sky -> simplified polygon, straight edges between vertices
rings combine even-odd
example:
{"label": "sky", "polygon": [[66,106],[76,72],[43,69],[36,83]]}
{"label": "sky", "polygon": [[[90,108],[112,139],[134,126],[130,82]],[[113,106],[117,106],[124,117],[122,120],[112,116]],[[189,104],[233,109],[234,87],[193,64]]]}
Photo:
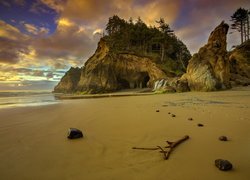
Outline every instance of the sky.
{"label": "sky", "polygon": [[[52,90],[61,78],[70,67],[83,66],[87,59],[94,53],[100,38],[100,33],[104,31],[109,17],[116,15],[127,20],[131,17],[135,20],[139,17],[148,25],[156,26],[155,21],[162,17],[170,26],[174,31],[177,37],[185,43],[192,54],[198,51],[200,47],[206,43],[210,33],[223,20],[230,24],[230,17],[239,7],[250,9],[250,0],[0,0],[0,90]],[[232,46],[240,43],[240,34],[236,32],[228,34],[228,51]]]}

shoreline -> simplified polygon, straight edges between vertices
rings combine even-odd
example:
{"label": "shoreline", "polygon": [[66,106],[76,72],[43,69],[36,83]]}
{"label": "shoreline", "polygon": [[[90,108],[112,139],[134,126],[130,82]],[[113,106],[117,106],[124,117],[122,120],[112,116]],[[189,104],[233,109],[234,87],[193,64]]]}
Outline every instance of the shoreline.
{"label": "shoreline", "polygon": [[53,93],[56,99],[60,100],[73,99],[87,99],[98,98],[117,97],[136,96],[146,96],[150,95],[167,94],[173,94],[192,93],[215,93],[219,92],[236,91],[246,91],[250,90],[250,86],[245,86],[247,87],[242,86],[238,87],[234,87],[230,89],[223,90],[217,91],[203,92],[197,91],[179,92],[160,93],[154,92],[146,92],[135,90],[131,90],[125,91],[127,90],[114,92],[109,93],[97,94],[87,94],[81,95],[77,94],[57,93]]}
{"label": "shoreline", "polygon": [[139,93],[133,92],[135,93],[111,93],[95,94],[82,95],[68,94],[55,94],[55,98],[58,99],[87,99],[98,98],[115,97],[119,97],[136,96],[141,96],[154,95],[155,93],[151,92],[153,93]]}

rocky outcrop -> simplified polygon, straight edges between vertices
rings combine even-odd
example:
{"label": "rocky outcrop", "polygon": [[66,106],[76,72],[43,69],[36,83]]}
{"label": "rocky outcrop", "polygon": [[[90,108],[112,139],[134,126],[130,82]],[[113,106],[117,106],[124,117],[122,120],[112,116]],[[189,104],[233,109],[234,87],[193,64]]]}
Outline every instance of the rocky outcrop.
{"label": "rocky outcrop", "polygon": [[198,53],[194,54],[190,60],[188,65],[186,74],[182,76],[181,80],[187,80],[190,90],[195,91],[212,91],[221,89],[225,89],[230,87],[230,81],[229,83],[230,75],[230,71],[228,57],[226,47],[227,43],[226,42],[226,38],[229,26],[223,22],[218,26],[214,30],[211,34],[206,45],[199,49]]}
{"label": "rocky outcrop", "polygon": [[106,41],[102,38],[98,44],[98,48],[92,57],[86,62],[84,67],[80,69],[71,68],[66,74],[55,88],[55,92],[74,92],[99,93],[110,92],[122,89],[151,87],[154,91],[167,92],[203,91],[211,91],[230,88],[231,84],[230,81],[235,84],[248,85],[250,84],[250,41],[249,41],[238,47],[235,50],[228,54],[226,48],[227,44],[226,39],[229,26],[223,22],[211,32],[207,44],[200,48],[198,52],[190,59],[187,68],[187,72],[180,78],[169,78],[163,70],[149,58],[140,56],[130,53],[120,53],[110,49]]}
{"label": "rocky outcrop", "polygon": [[110,92],[122,89],[152,87],[155,80],[166,77],[165,73],[154,63],[148,58],[144,57],[140,57],[135,55],[130,54],[114,53],[109,51],[109,48],[105,41],[106,40],[101,39],[98,45],[98,48],[93,56],[87,61],[83,70],[81,74],[80,80],[78,84],[77,91],[86,91],[89,93],[97,93]]}
{"label": "rocky outcrop", "polygon": [[247,86],[245,85],[250,85],[250,40],[249,40],[237,47],[231,52],[229,54],[230,69],[231,77],[231,83],[234,85],[242,85]]}
{"label": "rocky outcrop", "polygon": [[59,84],[55,87],[55,92],[62,91],[63,87],[66,92],[74,92],[76,91],[90,93],[99,93],[110,92],[122,89],[137,88],[152,87],[155,81],[162,78],[166,78],[166,74],[150,59],[146,57],[141,57],[136,55],[125,53],[115,53],[110,51],[108,46],[104,39],[101,39],[99,43],[96,51],[93,56],[89,58],[85,65],[82,69],[79,78],[75,79],[71,87],[68,85],[70,80],[67,75],[69,72],[63,78]]}
{"label": "rocky outcrop", "polygon": [[77,67],[75,68],[71,67],[67,73],[66,73],[58,84],[54,89],[54,92],[61,93],[65,93],[74,92],[76,90],[80,77],[81,73],[81,69]]}

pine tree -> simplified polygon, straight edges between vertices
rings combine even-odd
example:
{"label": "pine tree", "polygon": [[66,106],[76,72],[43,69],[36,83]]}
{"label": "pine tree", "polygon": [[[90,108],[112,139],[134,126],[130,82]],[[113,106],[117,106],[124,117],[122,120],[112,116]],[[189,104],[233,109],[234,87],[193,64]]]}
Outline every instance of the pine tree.
{"label": "pine tree", "polygon": [[233,23],[231,25],[231,29],[237,30],[241,35],[241,43],[249,39],[249,11],[243,8],[238,8],[235,13],[231,16],[231,20]]}
{"label": "pine tree", "polygon": [[171,27],[166,23],[165,24],[165,20],[162,18],[161,17],[159,21],[157,21],[155,22],[159,24],[159,25],[158,29],[162,32],[161,47],[161,60],[163,63],[165,52],[165,47],[166,43],[169,39],[169,37],[173,36],[173,32],[175,32],[169,28]]}

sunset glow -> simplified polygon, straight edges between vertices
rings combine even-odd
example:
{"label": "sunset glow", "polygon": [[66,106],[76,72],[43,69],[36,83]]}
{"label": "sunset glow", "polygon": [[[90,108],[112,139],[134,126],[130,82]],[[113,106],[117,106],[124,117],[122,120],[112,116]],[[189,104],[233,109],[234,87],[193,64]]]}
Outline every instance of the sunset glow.
{"label": "sunset glow", "polygon": [[[96,48],[100,37],[98,34],[102,34],[109,17],[115,14],[127,20],[131,17],[135,20],[139,17],[148,25],[154,26],[157,19],[163,17],[173,30],[177,36],[185,43],[192,54],[198,51],[199,47],[205,44],[211,30],[223,20],[230,24],[229,18],[237,8],[242,7],[248,9],[250,8],[250,4],[248,0],[229,1],[201,0],[134,0],[125,1],[121,0],[85,0],[83,1],[77,0],[0,0],[0,90],[13,89],[35,89],[39,88],[48,89],[52,89],[54,86],[71,66],[83,66],[85,61],[92,55]],[[237,33],[228,36],[228,50],[234,45],[239,44],[239,37]]]}

